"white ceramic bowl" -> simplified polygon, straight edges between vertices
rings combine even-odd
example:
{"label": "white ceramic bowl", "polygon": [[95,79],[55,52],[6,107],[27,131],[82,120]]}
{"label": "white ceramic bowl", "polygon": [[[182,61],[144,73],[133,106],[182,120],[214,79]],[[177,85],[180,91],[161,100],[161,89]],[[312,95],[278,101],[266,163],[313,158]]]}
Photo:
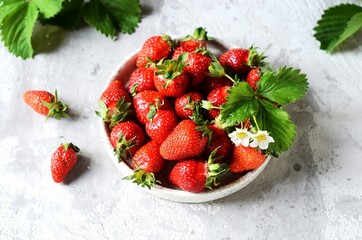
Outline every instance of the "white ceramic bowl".
{"label": "white ceramic bowl", "polygon": [[[245,174],[236,180],[212,190],[208,190],[201,193],[192,193],[176,189],[173,189],[157,185],[150,190],[146,188],[140,188],[156,196],[173,201],[179,202],[194,203],[206,202],[222,198],[238,191],[246,186],[251,182],[262,172],[269,162],[272,157],[268,156],[263,164],[258,168]],[[135,64],[139,49],[131,54],[122,61],[120,63],[107,81],[105,88],[108,86],[109,82],[116,78],[116,77],[125,81],[125,86],[127,85],[129,77],[136,68]],[[132,175],[133,171],[125,162],[118,162],[118,158],[114,155],[112,146],[109,139],[109,132],[103,121],[100,121],[103,141],[110,158],[115,165],[124,176]],[[218,39],[214,39],[208,43],[208,48],[217,55],[229,49],[238,47]],[[173,39],[178,39],[177,37]]]}

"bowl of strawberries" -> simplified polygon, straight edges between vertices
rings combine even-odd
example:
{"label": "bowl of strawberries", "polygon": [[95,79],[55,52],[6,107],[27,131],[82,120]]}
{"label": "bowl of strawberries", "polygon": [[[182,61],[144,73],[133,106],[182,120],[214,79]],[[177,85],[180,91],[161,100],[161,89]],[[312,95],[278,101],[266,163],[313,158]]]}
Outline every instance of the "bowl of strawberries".
{"label": "bowl of strawberries", "polygon": [[295,125],[283,107],[300,99],[305,95],[308,88],[307,78],[300,70],[289,67],[282,67],[274,71],[265,60],[264,53],[259,54],[255,46],[247,49],[208,36],[204,28],[199,27],[189,36],[173,38],[167,35],[158,35],[148,38],[141,47],[121,62],[109,79],[99,99],[99,109],[96,113],[102,119],[101,124],[105,146],[112,160],[126,180],[130,180],[152,194],[172,201],[193,203],[210,201],[224,197],[241,189],[250,183],[264,170],[272,156],[277,157],[291,146],[296,134]]}

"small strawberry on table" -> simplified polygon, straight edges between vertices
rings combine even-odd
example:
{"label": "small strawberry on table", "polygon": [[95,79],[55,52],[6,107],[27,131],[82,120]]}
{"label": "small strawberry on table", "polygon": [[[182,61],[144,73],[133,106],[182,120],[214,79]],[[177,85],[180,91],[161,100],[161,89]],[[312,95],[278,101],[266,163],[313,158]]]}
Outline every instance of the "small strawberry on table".
{"label": "small strawberry on table", "polygon": [[55,90],[55,94],[54,95],[51,93],[47,91],[41,90],[28,90],[30,91],[26,91],[23,95],[23,98],[24,102],[28,105],[35,111],[40,114],[47,116],[47,118],[52,117],[58,120],[62,118],[64,118],[69,117],[67,113],[65,112],[69,109],[68,105],[64,104],[60,101],[58,99],[57,90]]}
{"label": "small strawberry on table", "polygon": [[78,157],[77,153],[80,151],[78,147],[71,143],[62,143],[56,150],[53,154],[51,160],[51,172],[53,180],[57,183],[62,182],[71,170],[75,165],[77,163]]}

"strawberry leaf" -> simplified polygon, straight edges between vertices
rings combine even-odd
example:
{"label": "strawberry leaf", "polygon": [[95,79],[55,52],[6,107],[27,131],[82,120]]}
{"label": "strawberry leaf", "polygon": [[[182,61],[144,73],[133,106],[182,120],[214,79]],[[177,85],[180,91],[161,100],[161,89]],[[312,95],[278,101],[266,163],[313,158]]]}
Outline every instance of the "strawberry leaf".
{"label": "strawberry leaf", "polygon": [[268,150],[271,154],[275,155],[279,155],[280,152],[285,151],[291,146],[294,140],[296,133],[295,128],[296,128],[295,124],[291,121],[287,112],[279,108],[278,108],[268,101],[264,100],[259,100],[259,110],[256,116],[259,128],[267,131],[273,138],[275,142],[270,144]]}
{"label": "strawberry leaf", "polygon": [[358,6],[354,4],[341,4],[325,10],[321,18],[317,23],[317,25],[314,29],[316,33],[314,35],[317,40],[321,42],[320,48],[328,52],[332,52],[335,48],[348,38],[358,31],[362,26],[362,7]]}
{"label": "strawberry leaf", "polygon": [[100,0],[93,0],[85,4],[84,11],[84,21],[95,28],[103,34],[108,37],[114,38],[116,34],[116,27],[114,24],[114,20],[113,22],[112,17],[109,13],[106,8]]}
{"label": "strawberry leaf", "polygon": [[42,24],[48,24],[57,26],[61,27],[65,29],[73,29],[78,26],[79,23],[83,13],[83,10],[84,0],[65,0],[62,4],[62,9],[59,13],[52,17],[47,19],[43,18],[39,19]]}
{"label": "strawberry leaf", "polygon": [[221,106],[220,114],[219,119],[221,122],[223,128],[236,125],[242,122],[247,118],[254,114],[258,111],[258,106],[257,101],[254,97],[254,92],[247,82],[240,82],[231,87],[228,91],[229,95],[226,98],[227,102],[222,105]]}
{"label": "strawberry leaf", "polygon": [[308,84],[307,79],[305,74],[301,74],[300,70],[291,68],[283,67],[277,73],[270,71],[265,72],[260,79],[258,88],[257,93],[266,98],[279,104],[284,105],[294,102],[304,97],[306,93],[308,88]]}
{"label": "strawberry leaf", "polygon": [[116,28],[123,33],[133,33],[138,25],[141,19],[141,15],[142,11],[138,0],[101,0],[104,6],[107,10],[108,14],[110,14],[115,21]]}
{"label": "strawberry leaf", "polygon": [[43,14],[44,18],[48,18],[52,17],[58,13],[62,8],[62,1],[64,0],[34,0],[30,1],[32,2],[38,7],[39,11]]}
{"label": "strawberry leaf", "polygon": [[0,26],[0,30],[4,44],[9,50],[11,52],[17,56],[19,56],[24,59],[33,57],[34,52],[31,43],[31,38],[33,29],[35,24],[38,17],[39,11],[36,5],[32,2],[26,2],[22,0],[16,0],[14,1],[4,1],[4,6],[0,10],[1,13],[0,18],[1,21]]}

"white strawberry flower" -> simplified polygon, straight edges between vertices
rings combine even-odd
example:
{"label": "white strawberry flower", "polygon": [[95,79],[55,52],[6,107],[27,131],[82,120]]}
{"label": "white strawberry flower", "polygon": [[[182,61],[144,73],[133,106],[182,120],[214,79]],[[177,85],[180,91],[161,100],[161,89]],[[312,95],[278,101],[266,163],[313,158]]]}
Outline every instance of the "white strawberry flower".
{"label": "white strawberry flower", "polygon": [[236,130],[232,132],[228,135],[231,140],[236,146],[241,145],[245,146],[245,147],[249,146],[250,138],[252,137],[252,133],[251,133],[246,129],[244,129],[236,128]]}
{"label": "white strawberry flower", "polygon": [[251,137],[253,141],[250,144],[250,146],[254,148],[258,147],[263,150],[267,149],[269,144],[270,143],[274,143],[274,141],[273,137],[269,136],[269,135],[267,131],[260,131],[260,129],[257,133],[252,135]]}

